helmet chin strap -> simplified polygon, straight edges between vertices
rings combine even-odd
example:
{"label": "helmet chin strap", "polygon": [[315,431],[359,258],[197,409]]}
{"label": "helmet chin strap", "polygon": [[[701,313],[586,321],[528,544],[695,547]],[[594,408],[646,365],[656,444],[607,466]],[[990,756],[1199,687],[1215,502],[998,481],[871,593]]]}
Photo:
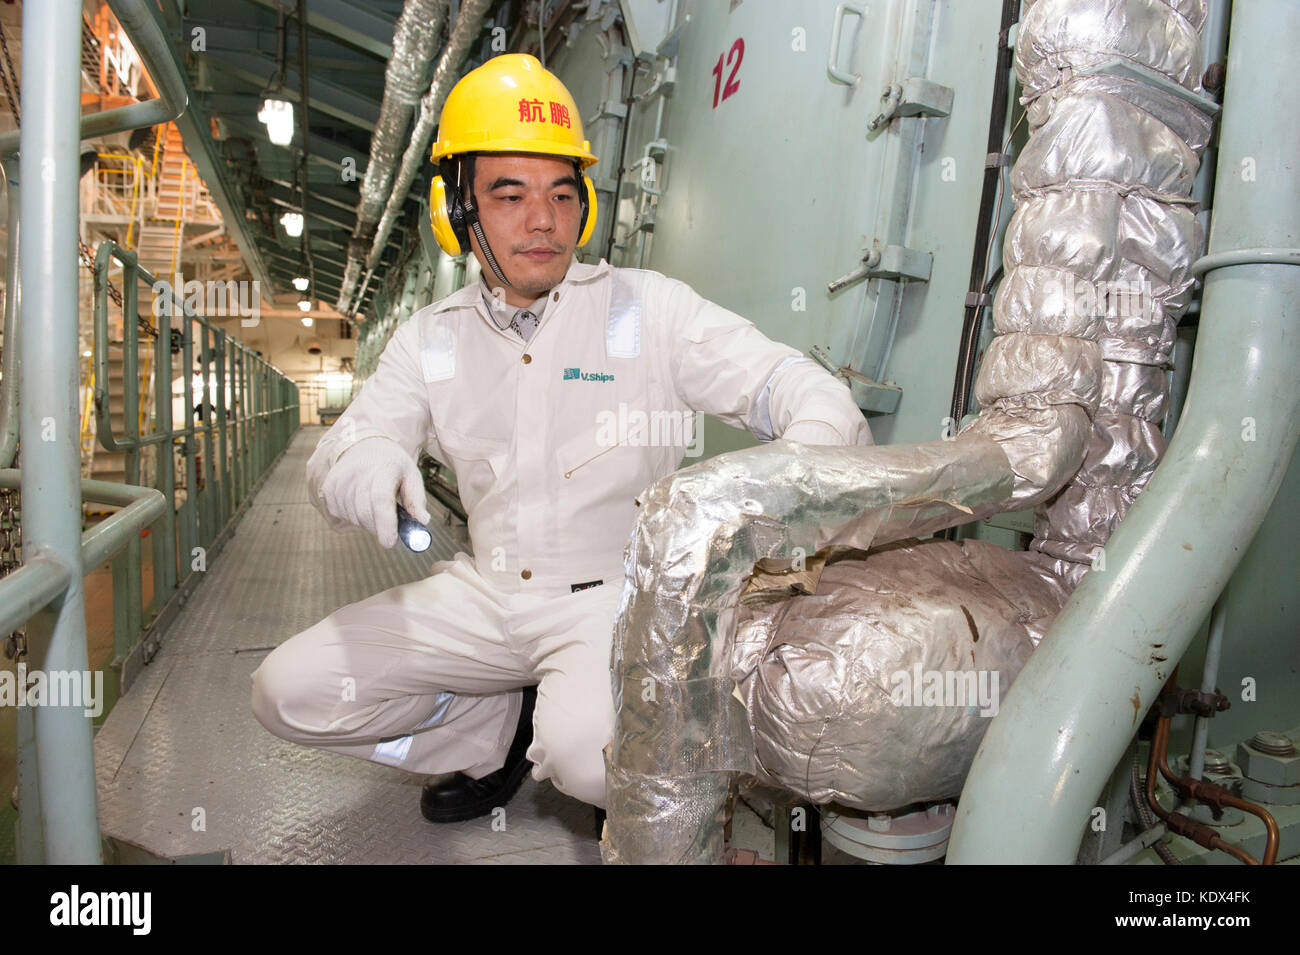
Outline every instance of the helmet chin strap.
{"label": "helmet chin strap", "polygon": [[473,156],[468,156],[466,160],[468,176],[464,193],[466,197],[464,204],[466,223],[473,232],[483,253],[484,258],[494,274],[506,287],[513,287],[504,274],[493,253],[480,223],[474,199],[473,186],[475,173]]}

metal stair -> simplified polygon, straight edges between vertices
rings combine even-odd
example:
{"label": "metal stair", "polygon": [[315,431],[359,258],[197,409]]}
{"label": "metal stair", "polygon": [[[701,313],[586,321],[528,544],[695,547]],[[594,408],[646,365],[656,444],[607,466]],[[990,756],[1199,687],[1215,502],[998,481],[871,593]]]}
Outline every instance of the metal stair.
{"label": "metal stair", "polygon": [[179,133],[173,123],[160,133],[154,163],[151,201],[146,213],[137,248],[140,264],[158,278],[169,280],[182,266],[182,244],[185,218],[189,208],[189,194],[195,179],[190,161],[184,150]]}
{"label": "metal stair", "polygon": [[[185,220],[191,206],[196,184],[195,176],[178,131],[172,123],[159,132],[151,165],[143,221],[135,247],[140,265],[159,279],[169,281],[181,269]],[[82,434],[83,472],[94,479],[117,482],[125,482],[125,452],[107,452],[93,435],[93,409],[88,402],[83,411]],[[108,353],[109,383],[108,395],[110,420],[115,434],[125,434],[123,364],[123,345],[110,343]],[[133,383],[141,404],[140,430],[145,431],[149,417],[145,403],[152,394],[152,345],[141,344],[137,367],[141,370],[142,381]],[[86,518],[92,522],[115,510],[87,504]],[[141,310],[149,307],[148,299],[141,298]],[[90,383],[93,371],[88,368],[86,379]]]}

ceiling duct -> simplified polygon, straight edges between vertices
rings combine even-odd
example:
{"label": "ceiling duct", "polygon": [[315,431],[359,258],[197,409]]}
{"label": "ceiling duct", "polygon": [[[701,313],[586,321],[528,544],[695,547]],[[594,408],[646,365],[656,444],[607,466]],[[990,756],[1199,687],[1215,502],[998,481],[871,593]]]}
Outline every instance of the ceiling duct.
{"label": "ceiling duct", "polygon": [[354,239],[368,239],[384,209],[398,161],[406,142],[406,135],[415,106],[419,102],[447,12],[447,0],[408,0],[394,29],[393,53],[386,70],[386,83],[379,117],[372,134],[369,160],[361,189]]}
{"label": "ceiling duct", "polygon": [[[387,202],[373,239],[370,251],[364,264],[371,270],[378,265],[388,236],[405,203],[412,182],[426,159],[429,141],[437,124],[445,97],[459,77],[461,67],[480,32],[485,14],[492,5],[492,0],[465,0],[427,91],[423,97],[417,121],[410,135],[395,181],[387,191]],[[336,307],[342,314],[352,314],[352,298],[363,264],[356,255],[353,243]]]}

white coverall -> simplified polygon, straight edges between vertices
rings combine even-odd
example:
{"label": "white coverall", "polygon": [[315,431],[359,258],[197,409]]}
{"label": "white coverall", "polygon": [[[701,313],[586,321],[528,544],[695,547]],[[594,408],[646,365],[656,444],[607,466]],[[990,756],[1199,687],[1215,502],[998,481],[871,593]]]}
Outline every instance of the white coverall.
{"label": "white coverall", "polygon": [[677,468],[691,439],[692,411],[710,414],[768,441],[779,435],[810,444],[871,444],[870,430],[845,385],[794,349],[766,338],[751,322],[657,272],[574,262],[549,297],[539,325],[529,341],[493,322],[477,281],[416,313],[395,332],[359,395],[322,438],[306,467],[310,497],[334,527],[350,526],[324,511],[319,488],[337,458],[360,440],[390,438],[414,459],[422,448],[455,471],[474,553],[435,564],[430,576],[342,608],[274,650],[253,675],[253,710],[268,731],[291,740],[427,774],[461,771],[476,779],[501,768],[517,725],[523,686],[538,684],[530,758],[534,777],[594,806],[605,806],[603,748],[612,739],[611,634],[623,587],[623,552],[637,514],[637,493]]}

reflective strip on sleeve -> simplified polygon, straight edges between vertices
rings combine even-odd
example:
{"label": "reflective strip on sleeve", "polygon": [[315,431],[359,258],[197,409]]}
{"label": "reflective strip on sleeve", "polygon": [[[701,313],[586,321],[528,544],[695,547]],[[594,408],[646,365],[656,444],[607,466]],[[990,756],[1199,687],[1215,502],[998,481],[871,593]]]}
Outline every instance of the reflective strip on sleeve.
{"label": "reflective strip on sleeve", "polygon": [[788,367],[793,364],[813,360],[803,356],[788,356],[780,362],[769,376],[757,398],[751,418],[750,430],[760,441],[769,442],[774,439],[774,429],[771,417],[770,401],[773,385],[778,376]]}

